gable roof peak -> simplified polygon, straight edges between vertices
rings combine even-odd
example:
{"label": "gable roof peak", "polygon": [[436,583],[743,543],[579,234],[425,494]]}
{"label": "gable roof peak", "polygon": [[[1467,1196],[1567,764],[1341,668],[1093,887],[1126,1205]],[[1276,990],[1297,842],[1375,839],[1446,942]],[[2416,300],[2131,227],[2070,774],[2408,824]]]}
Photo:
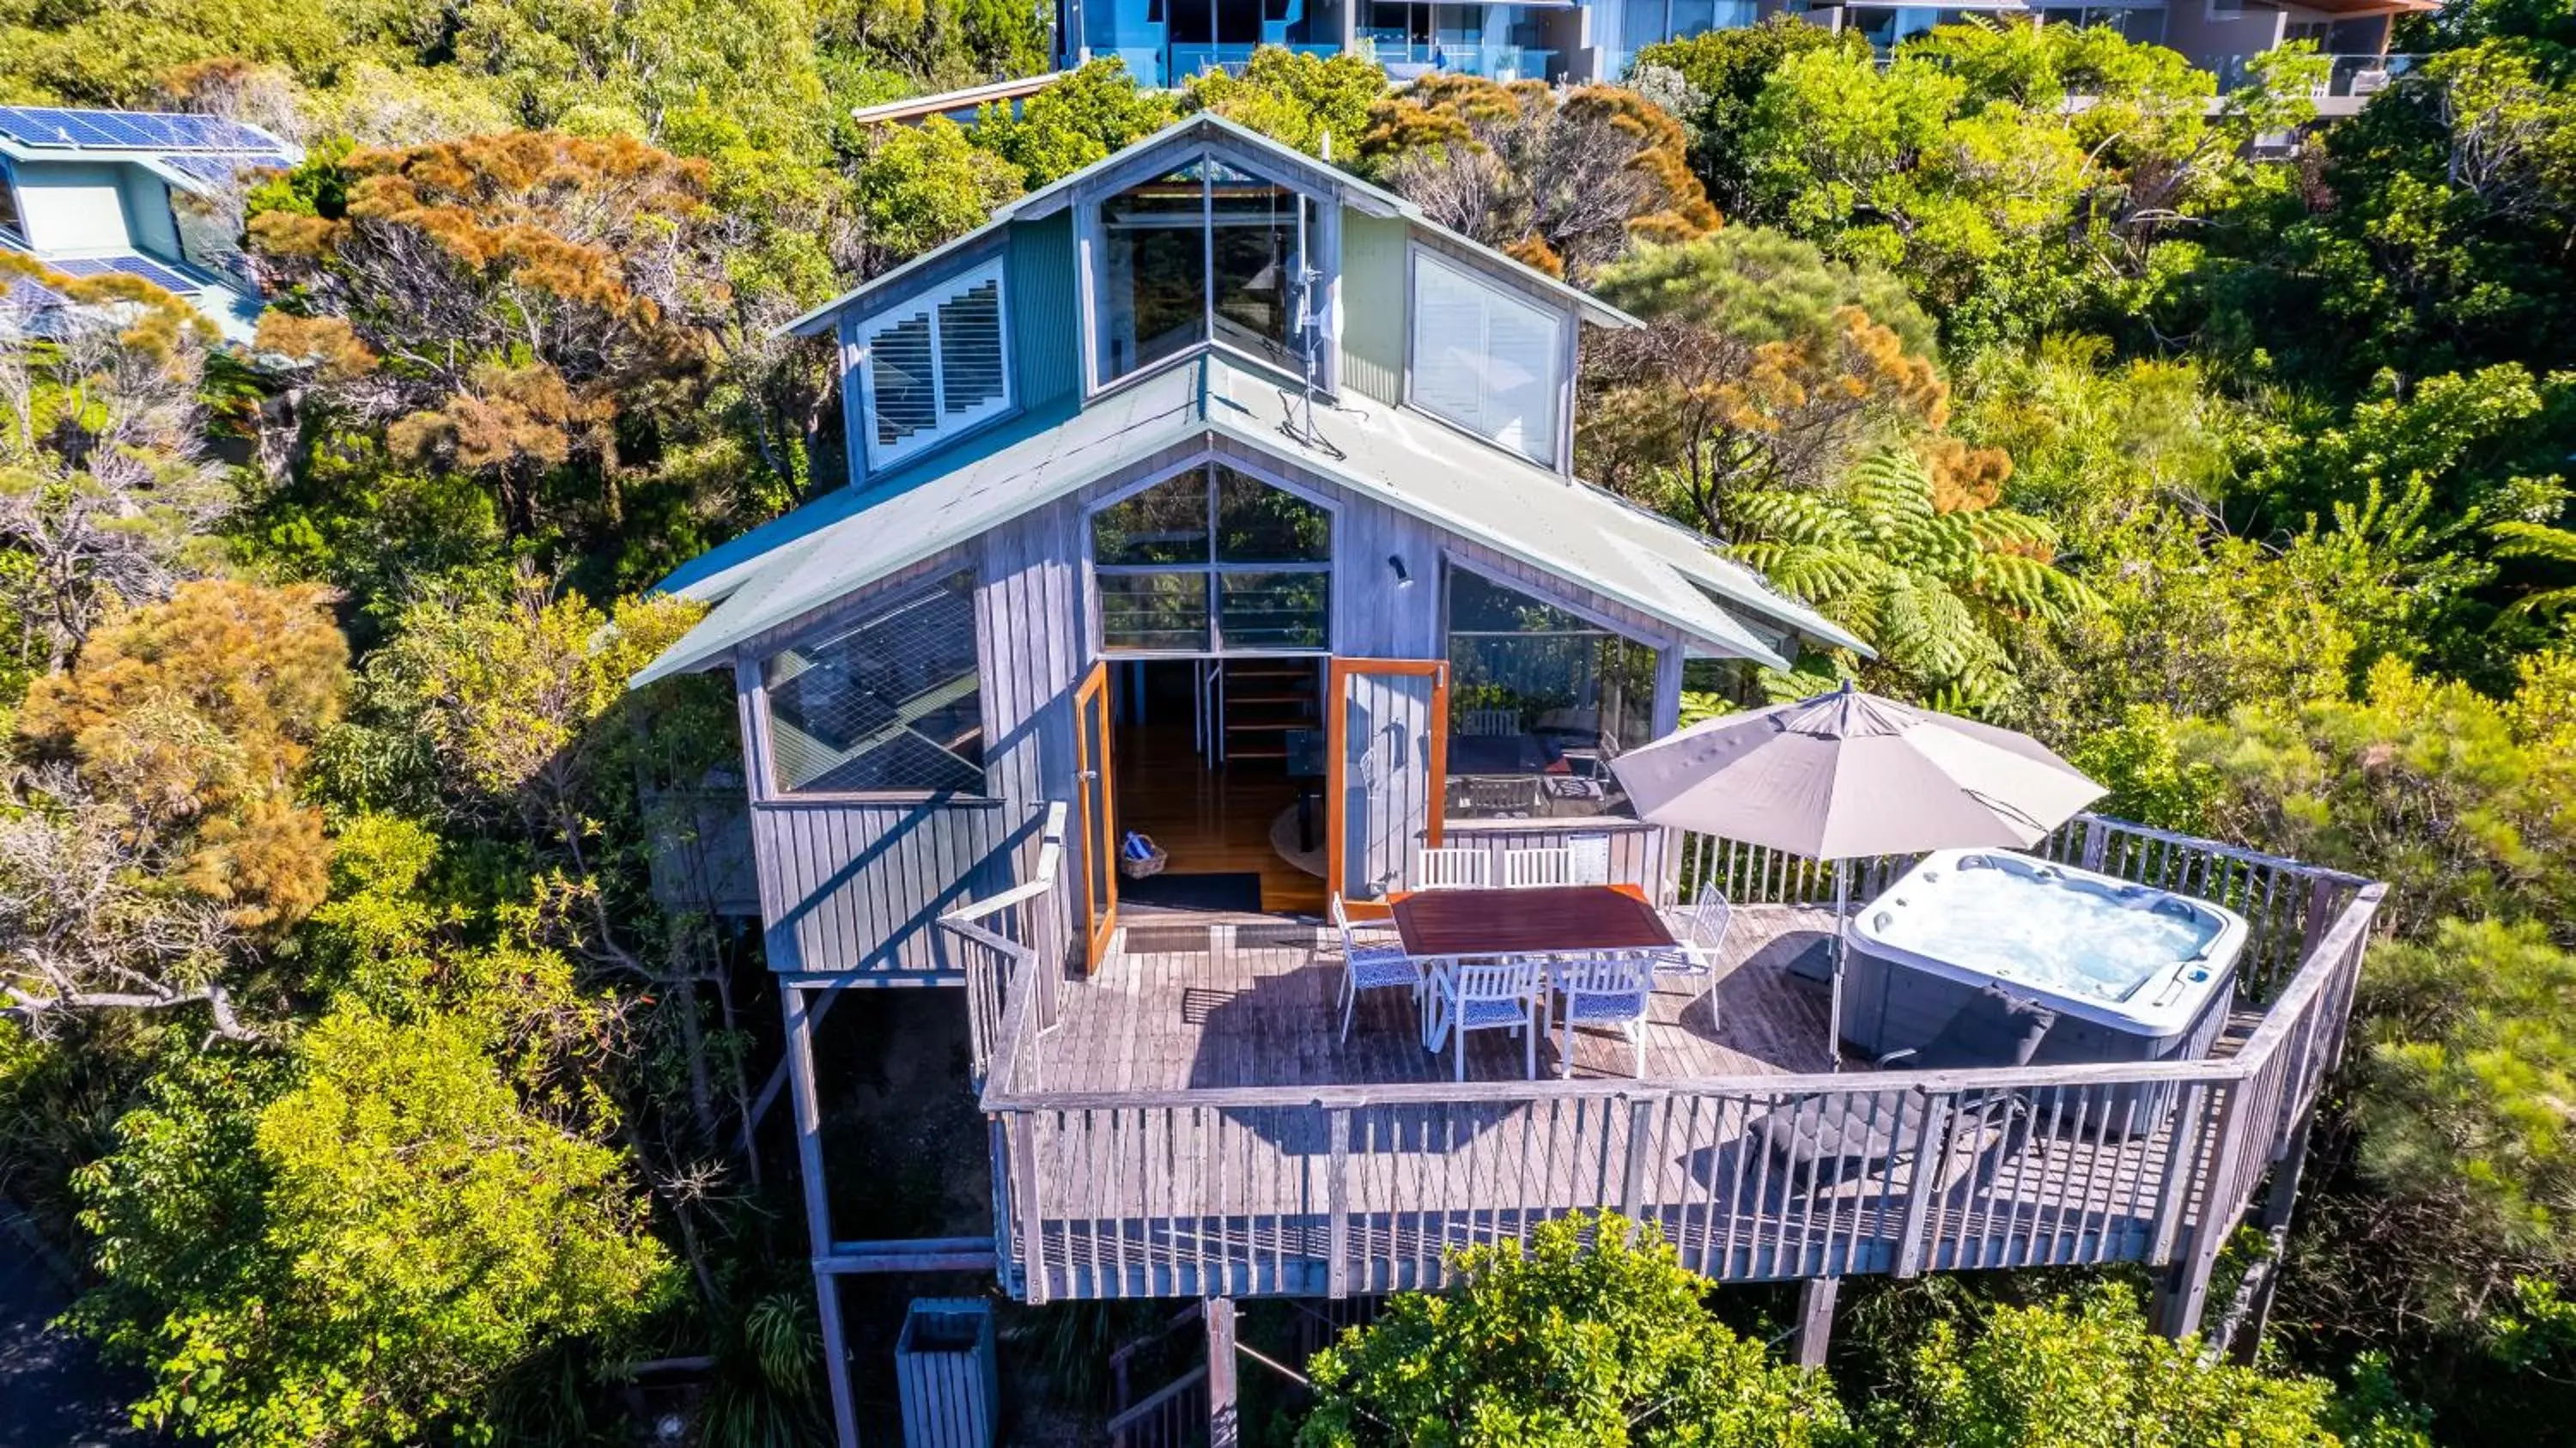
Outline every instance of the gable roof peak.
{"label": "gable roof peak", "polygon": [[1566,300],[1584,320],[1613,327],[1641,327],[1639,319],[1566,282],[1429,218],[1416,203],[1259,131],[1211,111],[1201,110],[1184,116],[1157,131],[997,208],[985,224],[912,258],[782,325],[776,335],[814,336],[824,333],[840,311],[932,266],[957,250],[977,244],[1008,224],[1043,219],[1071,207],[1089,183],[1110,169],[1131,169],[1139,158],[1163,149],[1221,139],[1267,155],[1312,185],[1331,189],[1333,199],[1367,215],[1403,221],[1438,238],[1490,268],[1503,270],[1530,286]]}

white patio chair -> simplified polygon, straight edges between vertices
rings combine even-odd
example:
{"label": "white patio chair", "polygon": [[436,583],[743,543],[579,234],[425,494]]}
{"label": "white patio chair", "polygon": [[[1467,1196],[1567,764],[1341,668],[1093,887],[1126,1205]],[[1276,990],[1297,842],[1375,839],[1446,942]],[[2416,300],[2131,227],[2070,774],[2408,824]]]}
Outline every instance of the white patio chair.
{"label": "white patio chair", "polygon": [[1549,972],[1551,982],[1564,996],[1562,1020],[1564,1035],[1559,1074],[1571,1075],[1574,1059],[1574,1034],[1577,1024],[1614,1026],[1630,1041],[1633,1055],[1632,1075],[1643,1078],[1644,1028],[1648,1019],[1656,961],[1646,953],[1606,953],[1572,958],[1557,963]]}
{"label": "white patio chair", "polygon": [[1481,849],[1465,848],[1424,848],[1417,851],[1415,885],[1416,890],[1477,889],[1490,887],[1490,852]]}
{"label": "white patio chair", "polygon": [[1330,916],[1340,938],[1343,955],[1343,971],[1338,992],[1342,1015],[1340,1039],[1346,1042],[1354,1016],[1357,993],[1363,990],[1405,988],[1414,995],[1418,1020],[1425,974],[1393,935],[1391,926],[1353,926],[1342,896],[1337,890],[1329,898]]}
{"label": "white patio chair", "polygon": [[1507,888],[1520,888],[1569,885],[1573,883],[1573,852],[1569,847],[1506,850],[1502,853],[1503,885]]}
{"label": "white patio chair", "polygon": [[1545,992],[1541,963],[1527,958],[1491,962],[1457,962],[1448,974],[1449,1028],[1455,1035],[1455,1079],[1464,1082],[1466,1039],[1470,1031],[1507,1028],[1525,1039],[1526,1074],[1535,1080],[1537,1039],[1544,1030]]}
{"label": "white patio chair", "polygon": [[1702,884],[1699,900],[1683,918],[1674,948],[1653,953],[1657,974],[1696,977],[1704,982],[1703,991],[1709,1003],[1712,1029],[1718,1024],[1718,1008],[1714,995],[1714,983],[1724,960],[1723,947],[1731,922],[1731,905],[1716,888]]}
{"label": "white patio chair", "polygon": [[1522,732],[1521,715],[1517,709],[1471,709],[1464,712],[1459,732],[1462,737],[1508,737]]}

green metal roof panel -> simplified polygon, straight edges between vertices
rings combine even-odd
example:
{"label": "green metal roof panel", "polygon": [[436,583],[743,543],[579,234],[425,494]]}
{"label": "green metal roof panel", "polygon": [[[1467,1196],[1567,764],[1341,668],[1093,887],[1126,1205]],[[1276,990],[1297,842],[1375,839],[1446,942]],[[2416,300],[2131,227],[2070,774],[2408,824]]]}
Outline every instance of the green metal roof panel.
{"label": "green metal roof panel", "polygon": [[772,535],[767,549],[744,549],[718,569],[689,567],[665,582],[674,592],[722,600],[698,625],[634,678],[635,685],[714,664],[742,643],[960,543],[1146,456],[1203,432],[1204,363],[1171,367],[1097,401],[1054,426],[980,455],[913,487],[845,491],[756,531]]}
{"label": "green metal roof panel", "polygon": [[1705,644],[1784,668],[1790,662],[1716,601],[1721,598],[1788,631],[1867,653],[1866,646],[1829,620],[1772,589],[1756,572],[1718,555],[1712,540],[1602,490],[1530,463],[1432,418],[1346,393],[1334,405],[1315,409],[1320,447],[1301,444],[1283,429],[1297,398],[1264,377],[1219,360],[1212,371],[1210,420],[1228,433],[1457,533],[1618,599]]}
{"label": "green metal roof panel", "polygon": [[1316,410],[1318,445],[1301,442],[1286,427],[1300,399],[1282,383],[1211,353],[1142,378],[1065,420],[914,486],[833,495],[748,536],[733,556],[665,582],[678,592],[722,600],[702,622],[635,678],[637,684],[718,662],[737,646],[1167,448],[1215,431],[1548,572],[1572,580],[1667,624],[1700,650],[1785,666],[1790,662],[1740,615],[1866,653],[1860,641],[1714,551],[1710,540],[1608,493],[1507,455],[1438,421],[1351,395]]}

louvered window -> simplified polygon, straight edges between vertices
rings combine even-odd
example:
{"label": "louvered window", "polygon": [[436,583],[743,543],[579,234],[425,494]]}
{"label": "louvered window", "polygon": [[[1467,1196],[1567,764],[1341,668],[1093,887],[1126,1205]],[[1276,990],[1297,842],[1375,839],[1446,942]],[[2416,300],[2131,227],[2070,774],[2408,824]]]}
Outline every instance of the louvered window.
{"label": "louvered window", "polygon": [[860,334],[863,348],[859,368],[870,469],[881,469],[1008,408],[1011,401],[1001,263],[996,260],[866,322]]}
{"label": "louvered window", "polygon": [[779,793],[973,792],[983,785],[983,739],[972,575],[959,572],[932,589],[870,613],[849,625],[774,653],[763,665],[774,782]]}
{"label": "louvered window", "polygon": [[1428,252],[1414,252],[1410,398],[1413,404],[1550,467],[1556,466],[1566,318]]}

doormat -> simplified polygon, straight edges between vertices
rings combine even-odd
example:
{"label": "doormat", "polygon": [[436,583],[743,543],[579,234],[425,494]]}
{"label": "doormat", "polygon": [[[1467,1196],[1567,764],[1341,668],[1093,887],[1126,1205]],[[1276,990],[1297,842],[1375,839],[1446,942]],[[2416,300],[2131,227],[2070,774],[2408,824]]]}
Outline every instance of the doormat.
{"label": "doormat", "polygon": [[1121,880],[1118,891],[1120,902],[1171,908],[1256,913],[1261,909],[1260,876],[1254,872],[1166,872],[1138,880]]}

